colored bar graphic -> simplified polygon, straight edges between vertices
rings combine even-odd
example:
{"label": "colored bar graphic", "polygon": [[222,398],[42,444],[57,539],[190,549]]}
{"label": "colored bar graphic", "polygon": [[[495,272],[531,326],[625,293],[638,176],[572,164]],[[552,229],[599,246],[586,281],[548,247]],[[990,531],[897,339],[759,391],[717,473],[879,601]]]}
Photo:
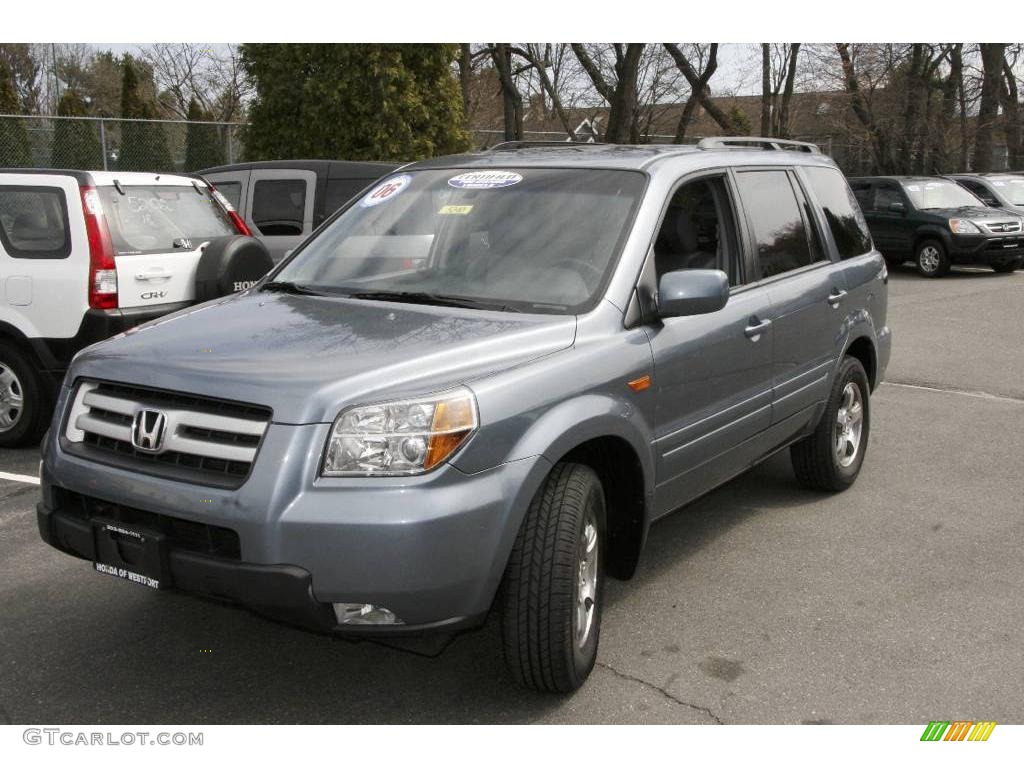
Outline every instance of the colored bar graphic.
{"label": "colored bar graphic", "polygon": [[995,721],[930,721],[919,740],[924,741],[987,741],[997,724]]}
{"label": "colored bar graphic", "polygon": [[963,741],[967,736],[974,721],[953,721],[943,741]]}
{"label": "colored bar graphic", "polygon": [[996,721],[981,721],[976,724],[967,739],[971,741],[987,741],[993,730],[996,725]]}

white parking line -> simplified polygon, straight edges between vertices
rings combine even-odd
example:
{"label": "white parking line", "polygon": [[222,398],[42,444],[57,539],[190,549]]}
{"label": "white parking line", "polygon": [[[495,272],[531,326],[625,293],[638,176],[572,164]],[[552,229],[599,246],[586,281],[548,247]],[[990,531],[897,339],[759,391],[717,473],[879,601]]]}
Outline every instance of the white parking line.
{"label": "white parking line", "polygon": [[9,480],[24,483],[37,485],[41,484],[39,478],[27,475],[4,472],[0,471],[0,480]]}
{"label": "white parking line", "polygon": [[899,387],[946,394],[958,395],[981,399],[994,400],[1019,404],[1024,404],[1024,400],[1011,396],[999,395],[981,391],[974,391],[951,388],[946,388],[890,381],[885,381],[884,384],[888,386]]}

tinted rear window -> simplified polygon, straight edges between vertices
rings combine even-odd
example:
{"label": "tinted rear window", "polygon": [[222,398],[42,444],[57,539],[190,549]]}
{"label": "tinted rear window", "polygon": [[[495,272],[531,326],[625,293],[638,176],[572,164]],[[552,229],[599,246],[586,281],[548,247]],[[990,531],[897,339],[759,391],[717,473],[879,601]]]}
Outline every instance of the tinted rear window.
{"label": "tinted rear window", "polygon": [[252,209],[252,220],[262,235],[269,236],[294,236],[303,234],[303,228],[306,194],[306,182],[301,179],[284,179],[280,180],[261,180],[256,182],[254,187]]}
{"label": "tinted rear window", "polygon": [[121,254],[194,250],[203,242],[213,238],[236,234],[230,219],[205,188],[196,189],[192,186],[123,186],[124,196],[114,186],[98,188],[114,247]]}
{"label": "tinted rear window", "polygon": [[810,185],[823,211],[839,252],[840,258],[845,259],[864,254],[871,250],[871,240],[866,223],[857,201],[841,173],[835,169],[806,167],[804,171],[809,179]]}
{"label": "tinted rear window", "polygon": [[0,186],[0,239],[6,252],[14,258],[66,258],[70,252],[70,242],[68,236],[68,217],[64,192],[57,187],[34,187]]}

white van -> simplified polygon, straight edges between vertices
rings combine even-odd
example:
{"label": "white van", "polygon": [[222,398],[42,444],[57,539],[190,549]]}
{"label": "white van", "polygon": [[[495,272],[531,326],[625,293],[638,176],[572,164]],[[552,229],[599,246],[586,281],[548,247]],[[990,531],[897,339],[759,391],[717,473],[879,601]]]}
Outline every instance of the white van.
{"label": "white van", "polygon": [[[197,274],[202,260],[224,261],[223,248],[205,247],[215,240],[218,244],[250,233],[228,202],[202,179],[178,175],[125,172],[2,169],[0,173],[0,447],[28,444],[40,438],[51,413],[53,396],[73,355],[84,346],[209,297],[197,294]],[[271,262],[248,250],[248,270],[235,267],[232,284],[247,285],[263,275]]]}

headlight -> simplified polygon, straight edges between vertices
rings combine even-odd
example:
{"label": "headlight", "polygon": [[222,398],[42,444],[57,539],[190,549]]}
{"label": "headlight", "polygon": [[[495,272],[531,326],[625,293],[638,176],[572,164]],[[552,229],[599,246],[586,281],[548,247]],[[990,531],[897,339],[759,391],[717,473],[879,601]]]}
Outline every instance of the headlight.
{"label": "headlight", "polygon": [[458,449],[478,426],[477,406],[473,394],[465,387],[432,397],[390,402],[349,408],[340,413],[333,426],[327,445],[321,475],[326,476],[360,476],[415,475],[428,471],[444,461]]}
{"label": "headlight", "polygon": [[969,220],[963,219],[954,219],[949,219],[949,226],[952,232],[959,234],[969,234],[980,233],[980,228]]}

